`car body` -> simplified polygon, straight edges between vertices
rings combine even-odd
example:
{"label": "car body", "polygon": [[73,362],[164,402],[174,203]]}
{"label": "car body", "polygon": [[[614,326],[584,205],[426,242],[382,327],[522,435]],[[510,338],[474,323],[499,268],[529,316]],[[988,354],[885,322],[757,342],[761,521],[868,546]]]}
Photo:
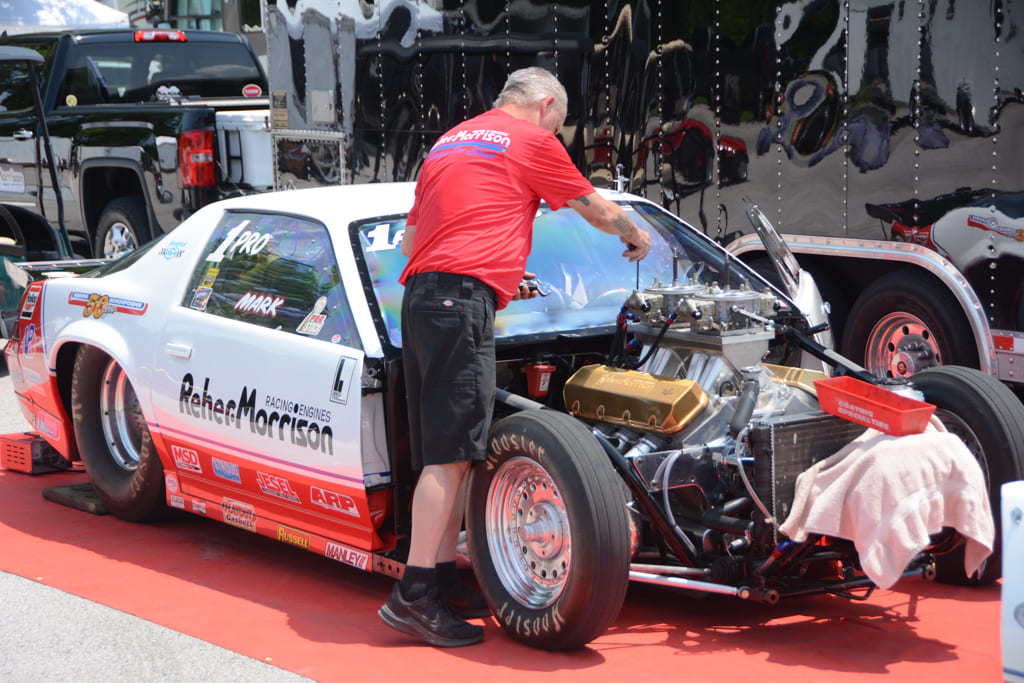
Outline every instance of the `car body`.
{"label": "car body", "polygon": [[[646,199],[604,190],[653,236],[650,254],[638,265],[627,262],[617,237],[598,232],[571,210],[538,209],[528,271],[537,275],[540,297],[512,303],[496,317],[498,394],[486,461],[475,466],[470,481],[466,547],[489,604],[506,631],[526,643],[552,649],[580,647],[601,633],[618,613],[629,578],[774,602],[785,594],[870,588],[872,581],[856,573],[856,554],[847,542],[783,543],[766,517],[784,518],[797,474],[865,431],[863,426],[822,412],[815,387],[830,363],[863,380],[872,379],[811,339],[816,330],[798,305],[697,230]],[[39,279],[29,284],[5,356],[25,417],[70,463],[81,458],[94,488],[111,510],[124,519],[143,522],[176,507],[289,543],[361,569],[399,576],[404,566],[414,474],[410,465],[399,322],[404,217],[414,202],[412,184],[371,184],[242,196],[205,207],[171,234],[85,275]],[[995,379],[942,367],[909,388],[937,401],[996,487],[1024,470],[1024,410]],[[959,417],[956,405],[980,405],[983,414]],[[907,571],[936,565],[924,552]],[[999,568],[990,562],[982,579],[993,581]],[[928,548],[954,548],[948,535]],[[767,237],[770,250],[786,248]]]}

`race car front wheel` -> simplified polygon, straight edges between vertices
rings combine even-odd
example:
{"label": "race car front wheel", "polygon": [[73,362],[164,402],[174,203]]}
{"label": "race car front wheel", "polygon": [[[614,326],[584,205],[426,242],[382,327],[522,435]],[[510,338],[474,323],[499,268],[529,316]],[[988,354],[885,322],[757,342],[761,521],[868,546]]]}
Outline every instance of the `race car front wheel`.
{"label": "race car front wheel", "polygon": [[80,454],[88,476],[98,496],[116,516],[129,521],[148,521],[159,518],[166,512],[163,468],[156,451],[134,389],[120,365],[101,350],[83,345],[77,353],[71,387],[72,420]]}
{"label": "race car front wheel", "polygon": [[489,434],[487,460],[475,465],[470,478],[467,517],[468,544],[476,577],[500,625],[514,638],[529,645],[548,650],[567,650],[582,647],[605,631],[619,613],[627,589],[630,557],[630,537],[627,504],[620,481],[596,439],[582,423],[562,413],[530,410],[512,415],[494,424]]}
{"label": "race car front wheel", "polygon": [[1002,483],[1024,479],[1024,407],[1009,388],[990,375],[971,368],[945,366],[925,370],[912,378],[913,383],[923,394],[926,401],[936,406],[936,415],[948,431],[960,437],[978,461],[984,473],[996,528],[994,550],[977,575],[967,577],[964,570],[964,548],[961,544],[955,551],[935,556],[936,579],[942,583],[985,585],[996,581],[1001,575],[1001,537],[999,507],[1000,491]]}

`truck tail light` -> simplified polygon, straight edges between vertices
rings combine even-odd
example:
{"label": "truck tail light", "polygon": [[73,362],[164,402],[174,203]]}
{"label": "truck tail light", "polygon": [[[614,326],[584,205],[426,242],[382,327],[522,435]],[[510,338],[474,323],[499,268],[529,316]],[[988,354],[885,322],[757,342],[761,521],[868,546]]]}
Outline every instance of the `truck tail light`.
{"label": "truck tail light", "polygon": [[184,32],[176,30],[158,29],[149,29],[145,30],[136,30],[134,36],[135,42],[165,42],[169,41],[180,42],[187,42],[187,38]]}
{"label": "truck tail light", "polygon": [[178,140],[179,162],[179,176],[183,187],[214,187],[216,183],[215,177],[214,132],[210,130],[190,130],[182,134]]}

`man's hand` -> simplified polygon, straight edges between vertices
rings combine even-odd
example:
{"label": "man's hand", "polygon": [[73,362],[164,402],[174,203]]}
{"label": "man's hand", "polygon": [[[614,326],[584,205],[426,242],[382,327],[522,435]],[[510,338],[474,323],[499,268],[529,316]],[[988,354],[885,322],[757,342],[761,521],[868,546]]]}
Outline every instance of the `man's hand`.
{"label": "man's hand", "polygon": [[635,262],[643,259],[648,253],[650,246],[650,237],[648,233],[640,228],[630,221],[633,228],[631,232],[620,235],[620,240],[629,248],[621,254],[632,262]]}
{"label": "man's hand", "polygon": [[634,262],[641,260],[647,255],[650,245],[650,238],[648,233],[638,227],[618,204],[603,197],[596,191],[568,201],[567,205],[575,210],[592,225],[602,232],[619,236],[622,242],[629,247],[622,255]]}
{"label": "man's hand", "polygon": [[516,293],[511,300],[513,301],[531,299],[535,298],[539,295],[539,291],[535,283],[531,283],[536,277],[535,273],[524,272],[523,278]]}

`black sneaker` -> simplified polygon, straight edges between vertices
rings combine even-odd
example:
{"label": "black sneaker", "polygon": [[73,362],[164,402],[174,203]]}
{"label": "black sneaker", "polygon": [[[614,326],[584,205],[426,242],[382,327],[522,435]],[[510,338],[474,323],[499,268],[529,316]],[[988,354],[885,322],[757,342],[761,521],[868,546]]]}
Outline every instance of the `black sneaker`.
{"label": "black sneaker", "polygon": [[461,581],[440,593],[442,597],[457,615],[463,619],[484,618],[490,616],[491,612],[482,593],[467,588]]}
{"label": "black sneaker", "polygon": [[454,614],[446,602],[440,598],[436,588],[431,588],[423,597],[411,602],[404,599],[397,582],[386,603],[378,610],[378,614],[384,623],[404,633],[415,636],[437,647],[456,647],[474,644],[482,640],[484,632],[483,627],[467,623]]}

